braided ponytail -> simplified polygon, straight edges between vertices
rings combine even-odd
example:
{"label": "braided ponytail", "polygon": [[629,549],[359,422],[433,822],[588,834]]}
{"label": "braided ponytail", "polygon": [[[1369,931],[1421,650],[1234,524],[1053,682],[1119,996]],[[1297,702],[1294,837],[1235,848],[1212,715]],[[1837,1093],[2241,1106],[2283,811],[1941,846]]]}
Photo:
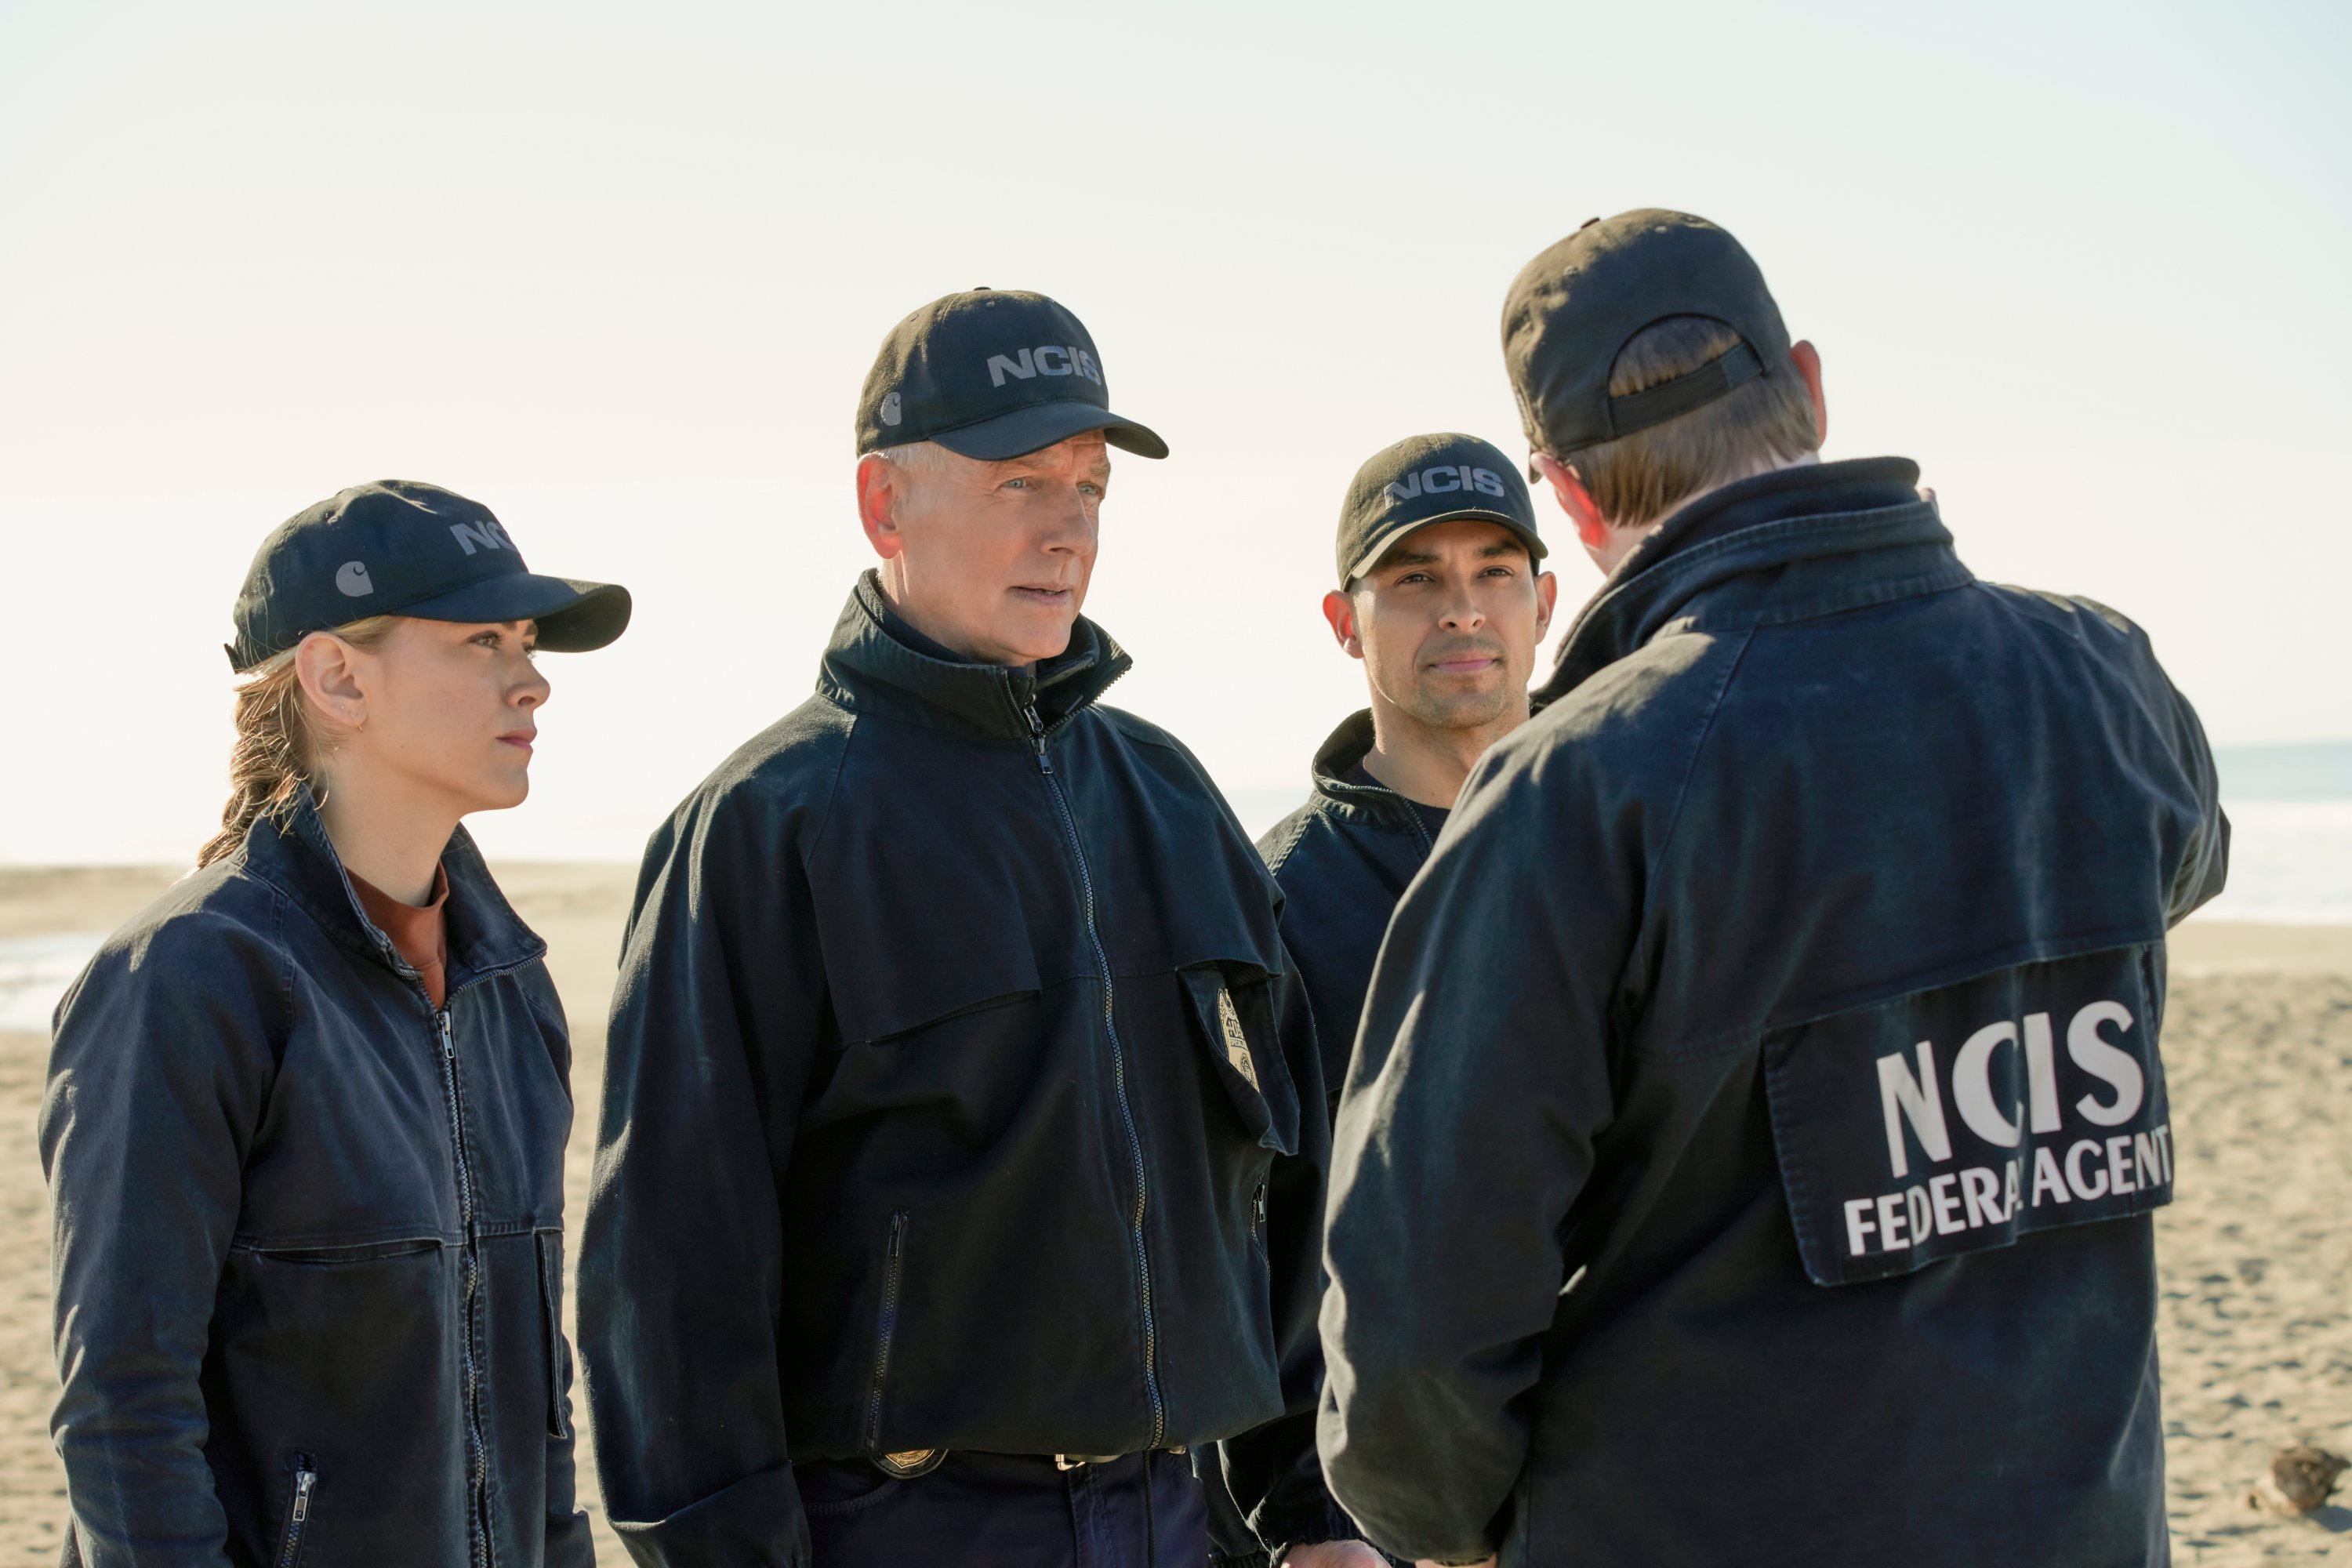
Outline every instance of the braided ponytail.
{"label": "braided ponytail", "polygon": [[[200,868],[236,850],[254,824],[265,816],[284,817],[314,778],[313,735],[291,649],[263,662],[236,691],[235,712],[236,739],[229,757],[230,795],[222,815],[222,827],[199,851],[196,863]],[[389,634],[396,616],[370,616],[333,629],[331,635],[358,647],[374,647]]]}

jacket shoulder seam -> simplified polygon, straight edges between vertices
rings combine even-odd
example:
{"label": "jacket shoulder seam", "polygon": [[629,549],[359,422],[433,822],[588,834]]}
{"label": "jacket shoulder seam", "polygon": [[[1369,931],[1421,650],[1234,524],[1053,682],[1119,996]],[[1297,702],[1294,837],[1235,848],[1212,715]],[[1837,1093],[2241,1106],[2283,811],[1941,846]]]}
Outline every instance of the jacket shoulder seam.
{"label": "jacket shoulder seam", "polygon": [[818,807],[816,824],[809,841],[812,849],[821,843],[830,825],[833,810],[860,716],[854,707],[844,704],[845,726],[833,766]]}
{"label": "jacket shoulder seam", "polygon": [[1684,764],[1665,832],[1660,840],[1657,857],[1643,881],[1643,899],[1644,908],[1655,907],[1659,883],[1688,805],[1691,785],[1702,753],[1726,702],[1730,687],[1759,632],[1752,626],[1740,632],[1738,647],[1730,656],[1715,689]]}
{"label": "jacket shoulder seam", "polygon": [[1129,740],[1182,752],[1188,751],[1178,739],[1161,727],[1126,710],[1107,703],[1092,702],[1087,708]]}
{"label": "jacket shoulder seam", "polygon": [[1303,840],[1308,828],[1313,823],[1315,815],[1310,806],[1296,812],[1276,826],[1275,831],[1283,835],[1276,848],[1262,855],[1268,871],[1277,877],[1291,855]]}

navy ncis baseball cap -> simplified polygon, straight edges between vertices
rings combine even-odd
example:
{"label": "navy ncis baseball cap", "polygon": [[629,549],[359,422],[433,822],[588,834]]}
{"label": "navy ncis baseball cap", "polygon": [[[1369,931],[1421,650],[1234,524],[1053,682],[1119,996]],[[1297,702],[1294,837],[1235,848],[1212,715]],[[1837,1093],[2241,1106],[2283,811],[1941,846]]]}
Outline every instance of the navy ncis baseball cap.
{"label": "navy ncis baseball cap", "polygon": [[[1559,458],[1663,423],[1727,395],[1753,377],[1784,370],[1791,346],[1780,312],[1753,259],[1729,233],[1703,218],[1665,209],[1640,209],[1589,222],[1528,262],[1511,285],[1502,314],[1503,352],[1528,442],[1536,450]],[[1741,340],[1713,361],[1675,378],[1629,395],[1611,396],[1607,387],[1616,358],[1628,341],[1664,318],[1685,315],[1712,318],[1727,325]]]}
{"label": "navy ncis baseball cap", "polygon": [[588,651],[614,642],[627,626],[633,605],[625,587],[530,574],[505,528],[485,506],[444,489],[415,481],[384,480],[351,488],[299,513],[272,531],[256,555],[234,610],[237,639],[226,647],[233,668],[241,673],[295,646],[309,635],[380,614],[468,624],[535,620],[538,647],[551,651]]}
{"label": "navy ncis baseball cap", "polygon": [[1490,520],[1516,532],[1536,562],[1546,556],[1528,489],[1502,450],[1481,439],[1456,432],[1411,437],[1382,450],[1361,466],[1349,487],[1338,528],[1337,563],[1342,590],[1368,572],[1404,536],[1430,524],[1460,519]]}
{"label": "navy ncis baseball cap", "polygon": [[905,317],[888,334],[865,382],[856,417],[856,453],[928,439],[968,458],[997,461],[1024,455],[1084,432],[1100,430],[1108,444],[1146,458],[1163,458],[1169,448],[1157,433],[1110,412],[1101,360],[1085,327],[1066,308],[1040,293],[981,288],[939,299]]}

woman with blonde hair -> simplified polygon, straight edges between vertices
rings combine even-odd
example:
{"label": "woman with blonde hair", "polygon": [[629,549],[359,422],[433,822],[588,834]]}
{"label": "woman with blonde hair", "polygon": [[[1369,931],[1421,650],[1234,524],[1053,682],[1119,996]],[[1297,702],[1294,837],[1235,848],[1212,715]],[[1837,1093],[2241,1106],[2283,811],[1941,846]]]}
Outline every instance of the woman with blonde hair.
{"label": "woman with blonde hair", "polygon": [[488,509],[429,484],[389,480],[351,489],[295,516],[263,542],[236,609],[236,730],[230,804],[195,872],[110,939],[59,1007],[39,1136],[55,1205],[56,1342],[63,1386],[52,1429],[68,1477],[68,1565],[585,1565],[593,1555],[573,1494],[569,1352],[561,1331],[562,1156],[572,1116],[569,1042],[543,951],[501,895],[459,819],[521,802],[546,683],[532,653],[604,647],[626,627],[631,602],[621,587],[533,575]]}

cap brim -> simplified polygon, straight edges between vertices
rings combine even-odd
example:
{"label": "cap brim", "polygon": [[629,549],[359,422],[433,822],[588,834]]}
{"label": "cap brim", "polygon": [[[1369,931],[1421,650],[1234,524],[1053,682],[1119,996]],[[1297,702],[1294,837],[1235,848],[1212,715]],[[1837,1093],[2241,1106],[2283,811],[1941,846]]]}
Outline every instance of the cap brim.
{"label": "cap brim", "polygon": [[537,622],[537,645],[541,650],[564,652],[589,651],[610,645],[625,632],[633,613],[629,592],[622,586],[528,574],[516,574],[489,579],[420,603],[401,606],[390,613],[431,620],[488,624],[530,620]]}
{"label": "cap brim", "polygon": [[1430,517],[1407,521],[1382,531],[1365,546],[1342,579],[1343,588],[1372,569],[1400,541],[1423,529],[1451,521],[1471,520],[1493,521],[1508,529],[1527,546],[1533,560],[1540,563],[1549,553],[1547,545],[1524,521],[1501,511],[1480,507],[1465,507]]}
{"label": "cap brim", "polygon": [[1170,454],[1166,442],[1150,429],[1088,403],[1070,401],[1036,405],[974,424],[933,435],[929,438],[951,451],[978,460],[997,461],[1023,456],[1086,432],[1100,430],[1108,445],[1148,458],[1164,458]]}

